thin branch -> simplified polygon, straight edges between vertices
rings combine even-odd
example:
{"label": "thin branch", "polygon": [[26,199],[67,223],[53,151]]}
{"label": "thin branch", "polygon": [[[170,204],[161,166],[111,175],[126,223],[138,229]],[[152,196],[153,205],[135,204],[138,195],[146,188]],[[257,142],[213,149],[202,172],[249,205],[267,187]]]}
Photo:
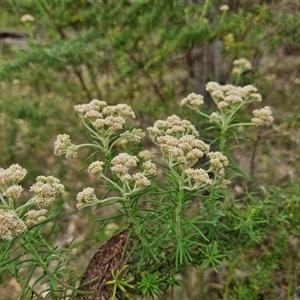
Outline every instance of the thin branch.
{"label": "thin branch", "polygon": [[76,66],[72,65],[74,72],[78,79],[81,84],[82,87],[85,92],[88,99],[89,100],[91,100],[93,98],[83,79],[83,77],[80,71]]}
{"label": "thin branch", "polygon": [[165,104],[165,103],[163,95],[162,95],[158,86],[153,80],[153,79],[144,69],[142,65],[139,61],[135,59],[133,55],[131,55],[129,51],[126,50],[127,53],[129,57],[139,68],[144,75],[148,78],[151,85],[154,91],[157,95],[163,104],[164,106]]}

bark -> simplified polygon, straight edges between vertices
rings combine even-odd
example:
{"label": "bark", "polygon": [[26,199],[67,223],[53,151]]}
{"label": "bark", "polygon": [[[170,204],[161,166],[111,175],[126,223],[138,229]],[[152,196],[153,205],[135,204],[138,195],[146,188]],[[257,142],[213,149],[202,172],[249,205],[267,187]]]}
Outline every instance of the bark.
{"label": "bark", "polygon": [[[216,40],[210,44],[206,44],[202,46],[195,47],[189,50],[187,54],[187,63],[190,69],[190,74],[193,80],[194,84],[194,89],[195,93],[202,94],[204,98],[205,103],[210,107],[213,105],[213,101],[205,89],[205,86],[208,81],[219,81],[220,73],[220,41]],[[192,3],[196,4],[203,5],[204,1],[198,0],[185,0],[184,4],[187,6]],[[218,1],[214,4],[218,6]]]}
{"label": "bark", "polygon": [[192,77],[194,84],[194,89],[195,93],[203,95],[205,103],[209,106],[212,106],[213,102],[209,95],[205,89],[205,86],[208,81],[219,81],[220,73],[220,41],[214,41],[213,43],[209,44],[199,47],[195,47],[190,50],[188,55],[189,55],[188,62],[191,71],[190,73]]}
{"label": "bark", "polygon": [[[112,285],[106,285],[106,281],[112,280],[112,271],[116,271],[121,269],[126,263],[129,254],[132,249],[133,241],[131,240],[127,241],[128,237],[128,230],[123,230],[125,231],[120,232],[111,238],[99,248],[92,258],[87,267],[81,280],[79,289],[83,291],[90,291],[94,293],[90,295],[82,295],[78,294],[75,298],[75,300],[111,300],[111,295]],[[94,279],[92,283],[88,284],[86,283]]]}

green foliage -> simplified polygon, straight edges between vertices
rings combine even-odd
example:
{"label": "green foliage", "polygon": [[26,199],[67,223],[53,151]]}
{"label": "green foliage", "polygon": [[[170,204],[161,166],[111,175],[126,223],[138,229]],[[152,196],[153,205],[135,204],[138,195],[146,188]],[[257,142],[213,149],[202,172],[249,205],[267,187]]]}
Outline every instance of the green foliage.
{"label": "green foliage", "polygon": [[[131,108],[125,104],[110,106],[104,101],[94,100],[87,104],[76,105],[75,109],[81,121],[95,142],[75,145],[67,134],[60,134],[55,143],[55,154],[59,156],[64,155],[69,159],[77,156],[77,151],[83,147],[93,147],[96,151],[87,171],[107,182],[104,193],[100,198],[96,193],[94,188],[88,187],[77,195],[77,206],[80,210],[86,207],[95,206],[99,209],[118,203],[120,207],[108,217],[106,221],[121,218],[122,226],[130,229],[130,237],[134,239],[134,246],[128,262],[130,266],[129,272],[135,279],[128,284],[126,280],[120,280],[123,269],[113,274],[113,280],[108,283],[113,285],[113,296],[119,288],[126,296],[133,289],[135,293],[150,296],[161,294],[171,285],[177,284],[175,275],[182,273],[191,265],[203,268],[213,267],[216,271],[225,258],[228,259],[236,247],[246,245],[250,239],[253,245],[260,243],[268,225],[268,221],[262,214],[263,205],[256,199],[248,203],[242,208],[233,200],[234,196],[226,186],[228,182],[225,176],[225,168],[231,162],[234,172],[242,174],[230,156],[231,136],[234,136],[235,143],[242,141],[240,134],[235,134],[235,128],[257,125],[270,125],[273,120],[270,110],[260,109],[261,114],[255,115],[250,122],[237,122],[238,111],[245,105],[261,99],[252,85],[241,88],[229,85],[221,86],[214,82],[209,82],[206,87],[217,104],[218,110],[209,117],[197,109],[203,102],[203,97],[194,93],[182,100],[182,105],[186,105],[208,119],[219,131],[213,127],[209,128],[217,134],[211,144],[218,150],[223,150],[230,159],[218,151],[210,152],[209,145],[198,139],[198,133],[190,122],[175,115],[168,117],[166,121],[158,120],[147,130],[152,141],[161,153],[161,157],[156,158],[163,171],[157,180],[151,184],[150,179],[157,173],[156,166],[147,158],[144,163],[140,162],[131,146],[126,147],[128,153],[114,147],[123,139],[127,143],[139,143],[144,134],[140,129],[127,130],[123,129],[125,122],[136,116]],[[189,216],[189,209],[194,201],[199,202],[197,212]],[[205,155],[208,161],[195,168],[195,165]],[[133,171],[138,165],[143,169],[139,172]]]}

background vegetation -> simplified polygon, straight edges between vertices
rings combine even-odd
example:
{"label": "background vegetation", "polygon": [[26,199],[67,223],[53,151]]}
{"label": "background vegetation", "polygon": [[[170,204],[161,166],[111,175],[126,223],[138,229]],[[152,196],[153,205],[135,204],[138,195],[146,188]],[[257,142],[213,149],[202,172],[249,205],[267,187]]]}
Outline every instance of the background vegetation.
{"label": "background vegetation", "polygon": [[[27,169],[26,185],[30,186],[38,174],[58,176],[67,187],[68,191],[52,210],[61,212],[61,241],[76,239],[76,256],[85,257],[85,262],[76,266],[82,271],[92,254],[107,237],[100,224],[90,222],[100,214],[88,210],[77,213],[75,205],[75,195],[92,180],[79,170],[86,166],[79,163],[80,159],[67,162],[53,155],[53,143],[57,134],[63,132],[70,133],[75,144],[83,140],[83,129],[78,122],[72,106],[98,98],[111,104],[126,103],[132,106],[137,114],[136,124],[146,129],[155,120],[175,113],[187,119],[190,112],[179,108],[179,101],[192,91],[204,91],[200,82],[215,80],[222,84],[235,82],[231,73],[233,60],[243,57],[251,61],[253,67],[241,77],[240,84],[254,84],[262,95],[264,104],[272,107],[275,122],[271,130],[253,133],[249,131],[246,147],[235,154],[242,169],[255,178],[256,186],[239,178],[231,184],[238,197],[243,197],[242,191],[246,188],[253,193],[267,192],[274,208],[274,223],[270,233],[254,252],[241,248],[238,258],[233,265],[215,272],[190,270],[182,281],[183,289],[177,293],[179,299],[222,299],[227,286],[234,292],[231,299],[292,299],[296,287],[300,285],[298,272],[299,252],[299,221],[297,217],[299,206],[299,188],[300,104],[299,100],[300,84],[300,6],[298,1],[277,0],[263,1],[175,1],[137,1],[123,0],[113,1],[12,0],[0,2],[0,125],[1,150],[0,168],[17,162]],[[12,290],[19,291],[15,281],[4,274],[0,277],[1,285],[0,299],[15,299]],[[21,22],[21,17],[28,13],[34,17],[34,21]],[[229,10],[220,10],[221,5],[229,5]],[[208,111],[210,102],[206,94],[206,99]],[[176,299],[170,294],[164,298]]]}

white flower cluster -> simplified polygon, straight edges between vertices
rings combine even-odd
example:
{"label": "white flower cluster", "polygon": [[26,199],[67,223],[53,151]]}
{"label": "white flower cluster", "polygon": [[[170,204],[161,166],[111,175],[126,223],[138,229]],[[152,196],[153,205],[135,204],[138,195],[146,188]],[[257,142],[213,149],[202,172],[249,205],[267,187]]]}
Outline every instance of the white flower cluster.
{"label": "white flower cluster", "polygon": [[137,166],[138,159],[136,156],[132,156],[126,153],[121,153],[112,159],[111,163],[112,165],[111,170],[120,176],[121,179],[124,180],[128,179],[129,171],[129,169],[133,168]]}
{"label": "white flower cluster", "polygon": [[36,180],[37,181],[30,189],[30,191],[34,192],[37,196],[34,198],[35,202],[35,204],[42,208],[42,207],[46,207],[50,205],[51,198],[63,193],[65,188],[64,187],[57,178],[56,178],[52,176],[45,177],[47,176],[38,176]]}
{"label": "white flower cluster", "polygon": [[145,174],[151,176],[153,176],[157,174],[157,168],[155,164],[150,160],[147,160],[147,161],[143,163],[144,173]]}
{"label": "white flower cluster", "polygon": [[150,151],[147,149],[145,150],[143,150],[138,153],[138,157],[139,157],[145,160],[150,160],[154,157],[154,153]]}
{"label": "white flower cluster", "polygon": [[232,73],[236,75],[240,75],[241,74],[245,71],[250,70],[252,69],[252,65],[250,61],[244,58],[240,58],[233,61],[234,68],[233,69]]}
{"label": "white flower cluster", "polygon": [[209,150],[209,145],[191,135],[185,135],[179,138],[176,138],[170,135],[165,135],[157,137],[157,141],[160,146],[161,150],[163,153],[166,160],[172,164],[188,165],[192,165],[198,161],[198,159],[204,156],[204,154],[207,154]]}
{"label": "white flower cluster", "polygon": [[[193,190],[201,188],[212,184],[213,180],[209,177],[209,172],[215,173],[217,178],[224,177],[225,173],[224,169],[228,164],[227,158],[220,153],[210,152],[210,146],[203,141],[197,138],[198,133],[193,125],[189,121],[183,120],[176,116],[171,116],[165,121],[160,120],[156,121],[153,127],[149,127],[148,129],[154,142],[158,144],[160,147],[167,165],[172,169],[175,167],[180,167],[184,173],[186,177],[185,179],[186,189]],[[209,158],[211,165],[207,171],[201,168],[191,168],[205,155]]]}
{"label": "white flower cluster", "polygon": [[95,128],[101,131],[105,131],[107,134],[112,135],[116,133],[117,131],[122,129],[127,119],[134,119],[135,115],[131,107],[126,104],[118,104],[115,106],[108,106],[106,102],[95,99],[86,104],[81,104],[74,107],[75,112],[76,112],[82,117],[89,120]]}
{"label": "white flower cluster", "polygon": [[225,4],[223,6],[222,4],[219,8],[221,12],[222,11],[225,12],[229,10],[229,6]]}
{"label": "white flower cluster", "polygon": [[96,112],[107,106],[107,104],[105,101],[101,101],[96,99],[92,99],[88,104],[82,104],[74,106],[75,113],[76,112],[80,114],[84,114],[83,115],[91,111],[92,111]]}
{"label": "white flower cluster", "polygon": [[31,226],[43,221],[46,219],[46,215],[48,211],[47,209],[41,209],[39,210],[29,210],[26,214],[27,219],[26,220],[26,224],[27,226]]}
{"label": "white flower cluster", "polygon": [[209,171],[211,171],[219,178],[221,178],[225,176],[225,168],[228,164],[229,163],[228,158],[218,151],[214,151],[216,152],[211,152],[207,155],[210,161],[211,166]]}
{"label": "white flower cluster", "polygon": [[83,191],[78,193],[77,196],[77,204],[76,206],[78,210],[82,210],[86,204],[87,204],[90,202],[92,203],[95,199],[97,202],[97,197],[96,199],[94,188],[88,187],[86,187]]}
{"label": "white flower cluster", "polygon": [[173,115],[170,117],[168,117],[166,121],[160,120],[156,121],[153,127],[149,127],[148,130],[154,142],[159,145],[164,155],[165,160],[172,165],[187,165],[191,166],[197,162],[199,158],[203,157],[203,155],[209,153],[209,146],[201,140],[196,138],[199,134],[195,127],[187,120],[181,120],[177,115]]}
{"label": "white flower cluster", "polygon": [[127,140],[132,143],[138,144],[145,135],[145,133],[140,129],[134,129],[131,131],[127,131],[121,134],[120,136],[126,140]]}
{"label": "white flower cluster", "polygon": [[18,199],[21,195],[23,191],[23,190],[22,186],[18,185],[13,185],[9,187],[8,187],[4,193],[3,191],[3,196],[8,197],[6,198]]}
{"label": "white flower cluster", "polygon": [[215,82],[209,82],[206,86],[206,90],[210,93],[214,100],[220,110],[229,109],[241,103],[257,102],[261,102],[262,98],[260,94],[257,93],[257,89],[252,85],[248,85],[243,87],[237,87],[229,84],[225,85],[220,85]]}
{"label": "white flower cluster", "polygon": [[209,178],[209,174],[205,170],[200,168],[199,169],[195,169],[189,168],[185,170],[185,174],[187,175],[187,183],[190,191],[191,190],[195,190],[200,188],[204,186],[210,185],[212,184],[212,180]]}
{"label": "white flower cluster", "polygon": [[193,109],[197,109],[200,105],[204,104],[204,97],[201,95],[196,94],[194,93],[190,93],[186,98],[182,99],[181,104],[182,106],[185,105]]}
{"label": "white flower cluster", "polygon": [[133,191],[135,189],[146,187],[150,185],[150,181],[148,180],[147,176],[151,176],[156,175],[156,168],[155,164],[150,161],[146,161],[143,165],[144,169],[143,173],[139,172],[132,175],[130,173],[130,169],[135,168],[139,160],[136,156],[132,156],[126,153],[121,153],[112,159],[111,163],[112,165],[111,170],[123,181],[127,183],[134,183]]}
{"label": "white flower cluster", "polygon": [[272,112],[269,106],[265,106],[264,108],[255,110],[253,112],[254,117],[251,121],[257,126],[270,126],[272,123],[274,119],[272,115]]}
{"label": "white flower cluster", "polygon": [[27,170],[23,168],[19,165],[17,164],[13,164],[8,168],[6,169],[0,168],[0,186],[14,184],[18,183],[23,180],[27,173]]}
{"label": "white flower cluster", "polygon": [[26,14],[22,16],[20,20],[22,23],[26,23],[28,22],[30,23],[34,21],[35,20],[33,16],[29,14]]}
{"label": "white flower cluster", "polygon": [[22,219],[19,218],[16,212],[6,209],[0,209],[0,239],[11,240],[14,236],[18,236],[22,234],[27,231],[27,227]]}
{"label": "white flower cluster", "polygon": [[75,145],[71,143],[71,140],[69,135],[65,134],[62,134],[58,135],[56,140],[54,144],[54,154],[58,156],[60,156],[65,155],[67,159],[73,158],[77,157],[78,149],[79,148]]}
{"label": "white flower cluster", "polygon": [[192,135],[196,137],[200,134],[198,132],[196,129],[191,123],[190,121],[186,120],[181,120],[180,117],[176,116],[177,115],[173,115],[169,117],[168,116],[167,120],[159,120],[155,122],[153,127],[148,127],[147,129],[152,139],[155,141],[156,137],[158,136],[167,135],[171,135],[176,137],[180,137],[184,135]]}
{"label": "white flower cluster", "polygon": [[96,161],[92,163],[91,163],[88,168],[88,173],[93,174],[102,174],[104,164],[105,163],[100,161]]}

